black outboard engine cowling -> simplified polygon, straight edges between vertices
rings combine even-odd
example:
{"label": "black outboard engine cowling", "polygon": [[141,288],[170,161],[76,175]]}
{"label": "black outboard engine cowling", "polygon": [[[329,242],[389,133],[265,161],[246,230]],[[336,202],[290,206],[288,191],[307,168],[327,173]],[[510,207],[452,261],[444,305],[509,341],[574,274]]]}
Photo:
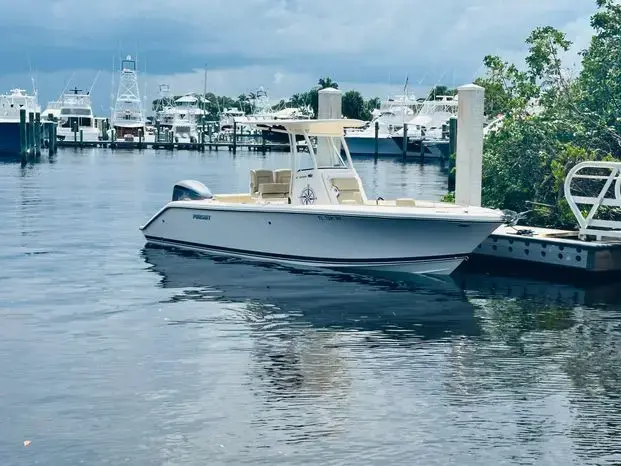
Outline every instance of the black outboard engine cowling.
{"label": "black outboard engine cowling", "polygon": [[201,182],[194,180],[183,180],[175,183],[173,190],[172,201],[187,200],[194,200],[209,199],[213,198],[211,191]]}

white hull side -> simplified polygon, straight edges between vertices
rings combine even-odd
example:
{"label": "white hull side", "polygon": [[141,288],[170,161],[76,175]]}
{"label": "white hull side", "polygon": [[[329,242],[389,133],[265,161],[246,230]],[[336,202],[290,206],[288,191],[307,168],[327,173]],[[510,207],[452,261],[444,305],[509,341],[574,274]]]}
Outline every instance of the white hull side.
{"label": "white hull side", "polygon": [[79,142],[80,138],[79,130],[82,130],[83,138],[81,139],[85,142],[95,142],[99,141],[100,132],[96,128],[88,127],[79,127],[78,133],[74,133],[71,128],[67,128],[59,127],[57,131],[57,136],[60,140],[61,136],[65,141],[74,141],[74,139]]}
{"label": "white hull side", "polygon": [[419,219],[413,218],[392,219],[342,215],[319,215],[315,213],[296,213],[270,212],[259,209],[253,212],[204,208],[170,207],[162,211],[144,227],[143,232],[148,242],[257,260],[283,263],[298,266],[381,270],[390,272],[450,274],[499,224],[495,223]]}
{"label": "white hull side", "polygon": [[[375,151],[375,138],[372,136],[356,136],[353,135],[344,137],[350,152],[353,155],[374,155]],[[398,156],[402,155],[402,151],[392,138],[389,136],[382,136],[378,137],[378,156]]]}

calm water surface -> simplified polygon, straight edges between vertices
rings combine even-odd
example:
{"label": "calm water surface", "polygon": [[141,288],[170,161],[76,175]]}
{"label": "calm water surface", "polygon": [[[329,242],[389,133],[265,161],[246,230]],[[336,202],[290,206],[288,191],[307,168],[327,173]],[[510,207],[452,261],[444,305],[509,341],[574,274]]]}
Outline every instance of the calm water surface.
{"label": "calm water surface", "polygon": [[[66,150],[35,165],[0,164],[0,320],[0,465],[38,465],[382,464],[620,464],[621,458],[621,308],[617,283],[582,286],[458,271],[453,281],[418,279],[403,283],[333,272],[305,271],[146,247],[137,227],[169,199],[173,182],[186,178],[202,179],[214,192],[246,190],[250,168],[285,166],[287,154],[213,154]],[[370,196],[440,197],[446,188],[446,172],[439,166],[368,160],[356,162]]]}

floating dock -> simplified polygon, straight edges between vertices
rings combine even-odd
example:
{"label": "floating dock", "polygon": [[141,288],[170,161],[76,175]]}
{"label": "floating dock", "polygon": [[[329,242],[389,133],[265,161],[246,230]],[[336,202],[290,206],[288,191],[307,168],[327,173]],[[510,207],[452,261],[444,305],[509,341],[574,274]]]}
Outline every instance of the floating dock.
{"label": "floating dock", "polygon": [[541,265],[547,265],[588,272],[621,272],[621,241],[613,238],[589,241],[579,239],[577,231],[570,231],[531,227],[513,227],[504,225],[500,227],[493,233],[474,251],[473,258],[479,258],[518,261],[524,265],[529,264],[534,267]]}
{"label": "floating dock", "polygon": [[[571,231],[512,225],[504,225],[495,230],[475,251],[473,255],[488,258],[511,260],[516,260],[531,266],[546,265],[561,267],[567,270],[583,271],[596,273],[621,271],[621,162],[599,162],[580,162],[568,172],[564,185],[564,198],[575,217],[578,229]],[[516,214],[514,223],[521,216]]]}

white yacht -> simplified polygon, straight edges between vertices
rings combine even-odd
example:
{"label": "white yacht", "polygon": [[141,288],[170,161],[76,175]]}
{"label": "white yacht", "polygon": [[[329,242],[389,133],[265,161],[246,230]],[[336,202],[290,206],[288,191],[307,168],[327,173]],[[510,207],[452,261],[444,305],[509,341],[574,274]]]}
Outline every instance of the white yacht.
{"label": "white yacht", "polygon": [[235,122],[239,124],[244,124],[248,122],[248,118],[242,110],[235,108],[228,108],[221,111],[220,126],[220,131],[232,130]]}
{"label": "white yacht", "polygon": [[29,113],[36,113],[41,111],[38,101],[37,93],[29,94],[24,89],[13,89],[7,94],[0,95],[0,156],[5,155],[10,155],[12,156],[20,154],[21,149],[20,132],[20,110],[25,108],[27,120],[29,117]]}
{"label": "white yacht", "polygon": [[[180,247],[256,260],[304,266],[438,274],[449,274],[493,231],[503,223],[503,213],[497,210],[402,198],[393,200],[369,199],[354,167],[343,133],[345,128],[362,126],[364,121],[339,119],[335,120],[289,120],[255,122],[258,128],[286,131],[289,136],[291,148],[290,167],[277,170],[250,170],[248,193],[213,194],[202,183],[192,180],[179,181],[173,188],[172,200],[156,213],[141,229],[148,243]],[[304,137],[308,152],[297,152],[296,136]],[[317,138],[316,150],[309,138]]]}
{"label": "white yacht", "polygon": [[57,135],[57,140],[80,140],[80,130],[82,133],[82,140],[86,142],[94,142],[100,140],[100,133],[93,116],[90,93],[85,93],[76,87],[72,90],[63,94],[59,100],[49,102],[43,114],[44,117],[49,119],[50,114],[54,118],[58,120]]}
{"label": "white yacht", "polygon": [[350,152],[354,155],[367,155],[375,153],[375,126],[378,125],[378,156],[397,156],[402,154],[402,150],[392,137],[403,127],[404,123],[414,117],[417,107],[419,104],[414,96],[406,95],[399,95],[382,102],[379,109],[374,110],[373,119],[365,127],[357,129],[348,129],[345,136]]}
{"label": "white yacht", "polygon": [[191,94],[187,94],[175,100],[174,105],[174,116],[172,130],[177,141],[198,142],[198,132],[197,128],[202,116],[204,112],[200,107],[201,100],[197,97]]}
{"label": "white yacht", "polygon": [[[450,117],[458,115],[458,96],[439,95],[424,101],[415,116],[407,122],[408,131],[407,136],[407,155],[420,156],[422,150],[423,155],[437,158],[448,157],[448,126]],[[404,130],[401,128],[394,133],[393,137],[401,152],[403,152],[403,140]]]}
{"label": "white yacht", "polygon": [[121,62],[121,72],[117,95],[111,119],[111,124],[115,131],[117,139],[126,140],[132,140],[138,137],[140,132],[142,132],[143,138],[146,133],[146,122],[139,90],[136,62],[131,56],[127,56],[127,58]]}

